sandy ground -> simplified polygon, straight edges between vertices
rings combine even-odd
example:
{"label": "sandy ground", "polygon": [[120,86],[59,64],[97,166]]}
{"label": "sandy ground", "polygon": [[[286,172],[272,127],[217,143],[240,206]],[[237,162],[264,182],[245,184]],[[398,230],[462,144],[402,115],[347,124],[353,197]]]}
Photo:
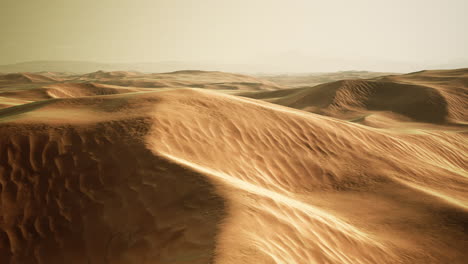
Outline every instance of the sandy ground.
{"label": "sandy ground", "polygon": [[316,86],[287,89],[283,86],[254,77],[216,72],[185,71],[165,74],[145,74],[129,72],[98,72],[86,75],[42,74],[25,73],[0,76],[0,182],[0,263],[98,263],[146,264],[193,263],[233,264],[237,263],[286,264],[333,263],[466,263],[468,243],[468,172],[467,103],[468,69],[441,71],[425,71],[411,74],[337,81]]}

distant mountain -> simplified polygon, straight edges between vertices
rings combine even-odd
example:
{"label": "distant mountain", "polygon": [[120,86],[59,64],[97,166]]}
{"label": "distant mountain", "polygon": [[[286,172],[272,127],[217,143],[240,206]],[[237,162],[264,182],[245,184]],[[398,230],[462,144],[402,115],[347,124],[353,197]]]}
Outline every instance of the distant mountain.
{"label": "distant mountain", "polygon": [[6,73],[19,72],[41,72],[45,71],[52,72],[67,72],[82,73],[95,71],[100,70],[115,70],[116,66],[111,64],[97,63],[93,62],[77,61],[32,61],[28,62],[16,63],[14,64],[0,65],[0,72]]}
{"label": "distant mountain", "polygon": [[193,63],[175,62],[140,63],[103,63],[83,61],[32,61],[28,62],[16,63],[14,64],[0,65],[0,73],[29,72],[58,72],[81,73],[86,73],[100,71],[129,71],[152,72],[167,72],[185,69],[195,69],[206,70],[210,69],[209,66],[198,65]]}
{"label": "distant mountain", "polygon": [[84,61],[31,61],[4,65],[0,65],[0,73],[33,72],[63,72],[80,74],[101,71],[136,71],[146,73],[158,73],[185,70],[217,71],[252,74],[263,74],[268,75],[275,74],[318,73],[357,70],[368,70],[380,72],[411,72],[423,69],[434,69],[463,68],[468,66],[468,60],[459,60],[461,61],[443,63],[438,65],[420,65],[388,61],[384,61],[376,62],[363,60],[359,61],[342,59],[336,59],[312,57],[303,57],[293,55],[287,56],[281,56],[269,58],[259,58],[251,63],[235,63],[202,61],[200,62],[178,61],[147,62],[139,63],[104,63]]}
{"label": "distant mountain", "polygon": [[[323,60],[321,61],[312,61],[305,63],[290,57],[289,63],[275,63],[267,60],[249,64],[235,63],[197,62],[171,61],[135,63],[104,63],[84,61],[31,61],[4,65],[0,65],[0,73],[35,72],[61,72],[81,74],[86,73],[101,71],[109,72],[114,71],[134,71],[146,73],[158,73],[185,70],[220,71],[227,72],[255,74],[260,73],[270,74],[293,73],[305,72],[309,73],[314,72],[334,72],[341,67],[331,67],[329,64],[338,65],[353,65],[352,63],[336,62],[327,64]],[[342,67],[352,69],[351,66]]]}

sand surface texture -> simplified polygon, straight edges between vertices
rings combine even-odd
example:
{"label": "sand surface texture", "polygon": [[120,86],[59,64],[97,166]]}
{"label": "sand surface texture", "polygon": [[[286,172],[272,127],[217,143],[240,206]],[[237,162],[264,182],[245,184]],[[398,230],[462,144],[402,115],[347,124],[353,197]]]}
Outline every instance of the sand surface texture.
{"label": "sand surface texture", "polygon": [[99,72],[83,75],[48,73],[24,73],[0,75],[0,221],[0,263],[82,264],[171,264],[194,263],[236,264],[243,263],[277,264],[342,263],[352,264],[379,263],[465,263],[468,258],[468,156],[467,118],[468,69],[441,71],[430,71],[365,79],[346,79],[318,85],[290,88],[259,78],[229,73],[188,71],[160,74],[147,74],[131,72]]}

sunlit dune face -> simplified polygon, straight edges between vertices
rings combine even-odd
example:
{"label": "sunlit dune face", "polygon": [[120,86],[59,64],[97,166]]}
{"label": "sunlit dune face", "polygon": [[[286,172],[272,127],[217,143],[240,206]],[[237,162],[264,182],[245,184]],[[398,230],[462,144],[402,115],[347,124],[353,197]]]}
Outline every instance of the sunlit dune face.
{"label": "sunlit dune face", "polygon": [[[166,107],[162,103],[157,110],[178,109],[174,112],[160,115],[156,120],[154,143],[155,151],[179,163],[208,174],[228,190],[230,198],[243,205],[236,209],[252,212],[231,223],[238,234],[240,222],[248,226],[243,239],[256,241],[263,252],[280,263],[301,263],[306,259],[310,262],[320,262],[323,257],[329,262],[344,263],[372,263],[386,259],[390,262],[402,261],[394,249],[399,246],[386,236],[379,237],[365,232],[366,225],[355,223],[364,230],[346,224],[346,218],[337,218],[314,206],[314,198],[328,191],[333,193],[339,191],[365,193],[374,193],[373,188],[381,190],[381,195],[394,192],[391,188],[403,188],[417,196],[428,195],[440,203],[450,203],[453,210],[464,211],[467,201],[463,191],[457,191],[458,186],[467,186],[464,163],[460,163],[458,153],[465,153],[467,148],[455,142],[467,140],[463,136],[446,134],[443,138],[453,143],[441,144],[440,148],[428,142],[440,140],[438,134],[421,136],[388,134],[332,120],[320,119],[271,105],[259,105],[254,102],[240,100],[226,104],[223,97],[209,105],[200,93],[189,102],[182,99],[182,105],[176,107],[174,100]],[[191,122],[184,122],[184,112],[197,112],[201,118]],[[316,250],[331,248],[327,255],[314,255],[312,250],[303,250],[307,245]],[[227,231],[224,249],[233,246],[231,231]],[[357,206],[347,213],[339,211],[339,215],[348,216],[361,209]],[[240,104],[236,115],[230,115],[235,104]],[[238,198],[244,191],[249,198],[245,201]],[[406,153],[414,153],[410,161],[405,158]],[[329,230],[318,235],[314,230]],[[418,252],[416,247],[403,249]],[[355,155],[358,149],[366,155]],[[255,110],[255,115],[243,116]],[[384,162],[381,158],[384,152],[387,158]],[[216,113],[211,113],[208,109],[216,109]],[[251,221],[257,221],[255,225],[250,226]],[[349,252],[344,256],[340,256],[341,252]],[[315,223],[321,228],[312,228]],[[283,245],[284,241],[295,241]],[[204,101],[203,106],[196,101]],[[168,135],[163,131],[172,131]],[[277,234],[271,238],[268,234]],[[353,134],[347,133],[351,129]]]}

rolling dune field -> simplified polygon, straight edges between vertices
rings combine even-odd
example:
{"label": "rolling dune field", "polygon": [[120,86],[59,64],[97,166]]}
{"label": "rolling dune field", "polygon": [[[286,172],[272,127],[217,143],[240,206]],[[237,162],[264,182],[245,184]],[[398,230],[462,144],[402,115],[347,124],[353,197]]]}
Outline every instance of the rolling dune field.
{"label": "rolling dune field", "polygon": [[466,263],[468,242],[468,69],[457,69],[339,80],[316,85],[299,80],[300,86],[280,84],[259,77],[219,72],[186,71],[158,74],[131,72],[96,72],[88,74],[22,73],[0,75],[0,263],[51,263],[174,264],[191,263],[236,264],[246,263],[275,264],[344,263],[348,264],[393,263],[409,264]]}

